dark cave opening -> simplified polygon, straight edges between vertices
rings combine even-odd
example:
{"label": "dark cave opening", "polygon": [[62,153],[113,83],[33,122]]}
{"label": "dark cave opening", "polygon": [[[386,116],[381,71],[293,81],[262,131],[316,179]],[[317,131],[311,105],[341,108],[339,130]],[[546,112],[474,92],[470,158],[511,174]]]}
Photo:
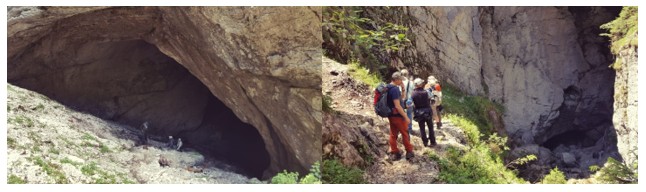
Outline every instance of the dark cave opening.
{"label": "dark cave opening", "polygon": [[586,135],[586,132],[579,130],[572,130],[555,136],[544,142],[542,145],[543,146],[551,150],[555,150],[559,145],[570,146],[575,146],[581,148],[590,147],[594,145],[596,141],[594,138],[591,138]]}
{"label": "dark cave opening", "polygon": [[180,64],[160,51],[157,47],[142,40],[128,40],[101,42],[73,42],[49,38],[36,43],[17,56],[9,59],[8,70],[8,82],[21,87],[38,92],[80,111],[84,111],[101,118],[136,127],[147,121],[150,125],[149,132],[152,138],[165,143],[169,135],[182,139],[186,147],[195,149],[207,158],[224,162],[235,167],[234,171],[250,177],[262,178],[263,172],[269,167],[269,156],[262,138],[257,129],[251,125],[243,122],[201,82]]}

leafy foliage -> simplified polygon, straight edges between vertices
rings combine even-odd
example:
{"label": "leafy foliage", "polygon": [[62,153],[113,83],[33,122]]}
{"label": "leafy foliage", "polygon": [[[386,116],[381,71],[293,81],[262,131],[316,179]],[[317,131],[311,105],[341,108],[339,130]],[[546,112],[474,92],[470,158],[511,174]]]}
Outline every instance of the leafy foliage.
{"label": "leafy foliage", "polygon": [[520,165],[536,159],[536,155],[529,155],[515,160],[505,165],[502,158],[509,149],[507,146],[507,138],[500,136],[494,132],[492,123],[488,116],[487,111],[492,110],[502,113],[502,107],[485,98],[477,96],[469,96],[459,91],[455,88],[449,85],[444,85],[443,92],[443,102],[446,107],[446,113],[443,118],[448,119],[455,125],[463,130],[467,138],[468,148],[462,150],[455,148],[449,148],[444,158],[433,154],[428,156],[439,163],[441,169],[439,177],[443,181],[449,183],[527,183],[522,178],[518,178],[516,172],[507,168],[512,165]]}
{"label": "leafy foliage", "polygon": [[271,182],[273,184],[321,184],[321,177],[320,164],[319,162],[315,162],[310,169],[310,173],[303,177],[300,181],[298,180],[299,174],[296,172],[289,172],[285,170],[284,169],[282,173],[278,173],[276,176],[272,177]]}
{"label": "leafy foliage", "polygon": [[553,169],[552,169],[549,174],[545,176],[541,182],[543,184],[564,184],[567,182],[563,173],[557,167]]}
{"label": "leafy foliage", "polygon": [[446,154],[446,158],[439,158],[440,172],[439,176],[441,180],[450,183],[462,184],[465,183],[476,183],[480,184],[491,183],[499,184],[508,183],[527,183],[522,179],[517,177],[515,172],[507,169],[503,164],[502,159],[495,155],[493,155],[489,148],[484,145],[473,146],[463,151],[455,148],[449,148]]}
{"label": "leafy foliage", "polygon": [[[346,63],[353,59],[358,59],[361,65],[382,76],[386,74],[389,63],[389,58],[395,55],[411,43],[407,33],[409,29],[403,25],[390,21],[374,20],[364,11],[372,8],[364,7],[325,7],[323,15],[323,30],[324,42],[323,47],[325,48],[327,56],[343,63]],[[383,11],[398,11],[396,7],[385,7]]]}
{"label": "leafy foliage", "polygon": [[637,183],[638,179],[638,165],[636,161],[632,166],[627,165],[616,160],[610,157],[609,157],[606,163],[598,172],[596,178],[599,181],[603,183],[623,183],[621,184],[630,183]]}
{"label": "leafy foliage", "polygon": [[350,69],[349,72],[352,77],[370,86],[371,87],[376,87],[382,80],[381,76],[378,74],[373,74],[369,72],[371,71],[359,65],[359,63],[355,61],[354,61],[349,64]]}
{"label": "leafy foliage", "polygon": [[322,169],[322,182],[328,184],[328,183],[333,184],[357,184],[366,183],[363,177],[363,172],[361,169],[353,167],[347,167],[334,159],[332,160],[324,160]]}
{"label": "leafy foliage", "polygon": [[[609,31],[609,33],[604,33],[600,35],[607,36],[611,38],[611,50],[614,55],[619,55],[619,51],[627,47],[637,47],[638,43],[638,19],[637,21],[638,13],[638,6],[626,6],[621,10],[619,17],[612,21],[608,23],[604,24],[600,26],[601,29],[605,29]],[[621,69],[622,62],[620,58],[617,58],[614,63],[610,67],[616,70]]]}

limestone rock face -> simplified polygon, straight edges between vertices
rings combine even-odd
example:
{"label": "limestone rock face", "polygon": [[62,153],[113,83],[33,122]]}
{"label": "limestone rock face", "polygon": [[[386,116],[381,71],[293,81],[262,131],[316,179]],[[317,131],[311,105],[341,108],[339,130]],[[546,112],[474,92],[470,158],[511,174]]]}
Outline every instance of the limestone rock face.
{"label": "limestone rock face", "polygon": [[[503,118],[507,132],[521,145],[544,142],[553,136],[566,132],[570,129],[599,130],[608,129],[611,125],[607,123],[599,127],[600,122],[607,121],[612,113],[612,89],[602,89],[606,87],[612,87],[613,71],[607,68],[607,64],[611,62],[611,57],[607,52],[607,40],[599,36],[598,26],[614,18],[615,9],[606,8],[521,7],[411,7],[408,11],[417,25],[410,27],[415,37],[415,47],[404,54],[415,58],[414,66],[420,75],[425,75],[429,72],[447,82],[451,83],[472,94],[484,95],[497,102],[503,103],[507,110]],[[603,134],[595,134],[596,139],[600,138]]]}
{"label": "limestone rock face", "polygon": [[[216,97],[243,122],[252,125],[261,136],[270,159],[269,167],[264,173],[265,178],[283,169],[305,173],[310,165],[321,159],[321,76],[320,72],[321,8],[298,7],[89,7],[10,7],[8,13],[8,81],[31,89],[44,91],[58,100],[93,102],[92,98],[103,93],[95,93],[80,96],[55,90],[61,88],[80,87],[81,82],[75,82],[79,75],[111,77],[115,80],[140,84],[126,89],[148,92],[176,82],[162,80],[173,72],[164,73],[159,63],[172,62],[141,59],[130,62],[137,64],[119,71],[103,68],[88,69],[81,66],[102,61],[120,62],[107,59],[120,54],[139,54],[134,48],[150,44],[182,66],[198,81],[207,87],[206,93]],[[188,116],[192,113],[162,113],[149,116],[170,127],[192,126],[200,120],[175,123],[161,120],[176,118],[168,114]],[[157,70],[161,76],[147,76],[132,72],[141,67],[153,71]],[[101,103],[104,114],[114,113],[109,104],[117,101]],[[207,104],[201,96],[191,95],[196,106]],[[120,79],[106,74],[131,74],[130,78]],[[105,91],[114,94],[127,92],[114,87]],[[181,95],[186,87],[179,86],[177,93]],[[126,96],[141,97],[132,91]],[[172,132],[173,128],[165,128],[162,132]],[[181,106],[170,108],[182,111]],[[48,81],[53,79],[62,80],[58,82]],[[151,109],[139,109],[147,112]]]}
{"label": "limestone rock face", "polygon": [[638,117],[637,113],[638,107],[638,60],[637,47],[621,50],[617,59],[620,59],[622,63],[621,68],[617,71],[617,75],[615,81],[615,101],[614,105],[615,111],[613,115],[613,122],[617,136],[617,144],[618,150],[624,161],[630,164],[637,161],[637,156],[638,152],[637,148],[638,144]]}

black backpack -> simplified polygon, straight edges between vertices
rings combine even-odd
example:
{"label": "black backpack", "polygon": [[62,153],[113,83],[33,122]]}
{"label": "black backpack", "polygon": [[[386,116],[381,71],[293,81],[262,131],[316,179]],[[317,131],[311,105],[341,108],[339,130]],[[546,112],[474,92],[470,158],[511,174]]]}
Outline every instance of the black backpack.
{"label": "black backpack", "polygon": [[391,115],[392,113],[392,109],[387,105],[388,89],[387,84],[381,83],[375,88],[374,93],[374,99],[373,106],[374,104],[375,113],[379,116],[383,117],[387,117]]}

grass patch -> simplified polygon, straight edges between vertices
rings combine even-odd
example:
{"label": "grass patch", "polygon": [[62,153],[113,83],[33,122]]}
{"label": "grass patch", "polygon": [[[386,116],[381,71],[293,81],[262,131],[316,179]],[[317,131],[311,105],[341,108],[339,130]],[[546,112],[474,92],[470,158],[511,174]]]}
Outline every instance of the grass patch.
{"label": "grass patch", "polygon": [[7,146],[10,148],[15,149],[19,146],[18,145],[16,140],[12,138],[7,138]]}
{"label": "grass patch", "polygon": [[60,161],[61,164],[70,164],[76,167],[77,166],[79,166],[83,164],[81,163],[72,161],[68,158],[66,157],[61,160]]}
{"label": "grass patch", "polygon": [[11,174],[12,175],[9,175],[7,183],[10,184],[26,184],[27,182],[21,178],[15,175]]}
{"label": "grass patch", "polygon": [[54,148],[50,148],[49,151],[49,153],[55,154],[59,155],[60,153],[60,151],[59,150]]}
{"label": "grass patch", "polygon": [[361,169],[353,167],[348,167],[344,165],[335,159],[330,160],[324,160],[322,168],[322,182],[328,184],[359,184],[366,183],[363,177],[363,172]]}
{"label": "grass patch", "polygon": [[439,179],[447,183],[463,184],[466,183],[479,183],[477,184],[490,183],[500,184],[507,183],[527,183],[526,181],[518,177],[516,172],[508,169],[503,159],[504,153],[510,149],[506,146],[507,138],[498,136],[488,113],[490,110],[494,110],[500,115],[503,111],[503,107],[481,96],[470,96],[460,91],[456,88],[450,85],[444,85],[443,90],[443,104],[445,107],[445,115],[442,117],[449,120],[455,125],[463,130],[467,138],[468,147],[462,150],[457,148],[451,147],[448,148],[445,156],[439,156],[433,153],[427,156],[440,164],[440,170]]}
{"label": "grass patch", "polygon": [[349,73],[353,78],[368,85],[372,88],[376,87],[382,80],[381,76],[375,73],[372,73],[367,69],[359,65],[359,63],[355,61],[353,61],[348,64],[349,68],[350,68]]}
{"label": "grass patch", "polygon": [[97,141],[98,143],[98,139],[97,139],[91,135],[87,133],[83,133],[85,134],[82,136],[82,139],[86,140],[90,140]]}
{"label": "grass patch", "polygon": [[450,84],[444,84],[442,90],[443,96],[442,100],[446,115],[447,114],[453,114],[461,117],[477,128],[480,133],[487,139],[488,135],[491,135],[495,132],[493,123],[489,116],[488,111],[495,110],[499,114],[504,114],[504,108],[501,104],[495,103],[484,97],[478,96],[471,96],[466,94]]}
{"label": "grass patch", "polygon": [[44,110],[45,106],[41,103],[40,103],[35,107],[31,109],[38,111]]}
{"label": "grass patch", "polygon": [[37,152],[42,152],[42,151],[39,146],[40,145],[36,145],[32,146],[32,151]]}
{"label": "grass patch", "polygon": [[109,149],[109,147],[103,144],[101,144],[100,147],[100,152],[103,153],[109,153],[113,152]]}
{"label": "grass patch", "polygon": [[59,184],[65,184],[69,183],[69,182],[63,172],[60,171],[60,165],[54,164],[50,162],[45,162],[42,158],[38,157],[35,157],[31,160],[33,160],[35,164],[39,165],[49,176],[53,177],[56,183]]}
{"label": "grass patch", "polygon": [[515,172],[507,169],[506,168],[502,159],[489,150],[491,149],[484,145],[477,145],[479,146],[469,148],[463,151],[456,148],[451,147],[447,149],[446,158],[432,154],[428,157],[435,160],[440,164],[440,170],[439,179],[445,182],[456,184],[474,183],[481,184],[497,184],[520,183],[527,183],[522,179],[517,177]]}
{"label": "grass patch", "polygon": [[88,176],[92,176],[97,175],[99,176],[91,183],[96,184],[113,184],[122,183],[131,184],[135,183],[133,181],[128,179],[125,174],[122,173],[112,174],[100,169],[95,162],[89,162],[91,163],[81,166],[81,171],[84,175]]}
{"label": "grass patch", "polygon": [[22,125],[28,127],[32,127],[34,126],[34,122],[33,120],[29,118],[24,116],[25,115],[21,115],[14,118],[9,118],[9,122],[11,123],[12,122],[19,124],[17,125]]}

